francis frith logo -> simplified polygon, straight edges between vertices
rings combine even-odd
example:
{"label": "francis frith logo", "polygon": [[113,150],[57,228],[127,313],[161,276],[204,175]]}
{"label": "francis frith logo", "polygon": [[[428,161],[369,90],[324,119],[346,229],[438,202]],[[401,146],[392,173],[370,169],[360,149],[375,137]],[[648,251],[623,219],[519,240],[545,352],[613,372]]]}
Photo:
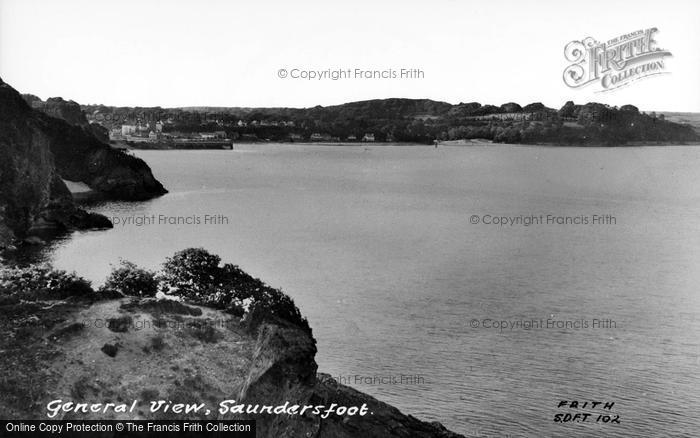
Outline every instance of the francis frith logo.
{"label": "francis frith logo", "polygon": [[567,44],[564,51],[567,61],[571,63],[564,71],[563,78],[565,84],[571,88],[579,88],[594,84],[601,86],[599,91],[610,91],[628,85],[637,80],[660,74],[666,73],[665,57],[673,56],[670,51],[658,47],[655,37],[658,28],[650,28],[621,35],[604,42],[600,42],[591,37],[573,41]]}

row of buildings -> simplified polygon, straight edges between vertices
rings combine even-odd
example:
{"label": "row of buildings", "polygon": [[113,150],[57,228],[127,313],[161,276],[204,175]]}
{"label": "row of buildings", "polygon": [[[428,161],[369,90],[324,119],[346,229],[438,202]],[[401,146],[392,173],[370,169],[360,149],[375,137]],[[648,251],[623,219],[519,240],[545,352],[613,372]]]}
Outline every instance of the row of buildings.
{"label": "row of buildings", "polygon": [[[309,138],[310,141],[315,142],[321,141],[322,142],[338,142],[342,141],[340,137],[334,137],[329,134],[313,133]],[[350,135],[344,140],[350,142],[355,142],[359,141],[363,142],[375,142],[375,137],[374,133],[365,133],[363,137],[358,140],[357,136],[353,135]],[[305,139],[300,135],[296,134],[292,134],[290,138],[294,141],[302,141]],[[394,141],[393,137],[389,134],[387,137],[387,141]]]}
{"label": "row of buildings", "polygon": [[295,122],[291,121],[269,121],[263,120],[259,121],[257,120],[253,120],[249,123],[243,120],[239,120],[235,125],[239,127],[256,126],[269,126],[290,127],[294,127],[296,126]]}
{"label": "row of buildings", "polygon": [[163,133],[163,125],[161,122],[151,122],[144,125],[140,124],[133,125],[131,124],[120,125],[122,127],[114,128],[110,131],[109,137],[111,141],[144,142],[155,142],[175,140],[176,141],[219,141],[226,140],[228,137],[225,131],[221,130],[212,132],[186,133]]}
{"label": "row of buildings", "polygon": [[[145,124],[125,124],[110,130],[110,141],[123,141],[139,143],[146,142],[156,143],[163,141],[187,141],[191,142],[202,141],[221,141],[225,140],[229,137],[224,130],[210,132],[184,133],[171,132],[167,133],[163,133],[163,123],[159,122],[150,122]],[[350,135],[345,139],[325,133],[313,133],[309,138],[297,133],[290,133],[290,141],[333,142],[347,141],[350,142],[375,142],[375,137],[374,133],[366,133],[360,138],[354,135]],[[390,133],[385,140],[390,141],[394,141],[393,137]],[[240,136],[235,132],[232,140],[237,140]],[[239,120],[238,125],[242,127],[244,122]]]}

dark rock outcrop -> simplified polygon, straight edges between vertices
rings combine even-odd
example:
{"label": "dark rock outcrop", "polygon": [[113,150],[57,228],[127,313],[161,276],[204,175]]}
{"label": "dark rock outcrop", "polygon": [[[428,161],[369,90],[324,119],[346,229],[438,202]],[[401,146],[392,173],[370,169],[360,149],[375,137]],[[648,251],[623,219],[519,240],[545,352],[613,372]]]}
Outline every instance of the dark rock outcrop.
{"label": "dark rock outcrop", "polygon": [[55,168],[51,147],[53,140],[45,131],[47,116],[37,117],[37,113],[25,102],[17,92],[0,79],[0,247],[5,247],[17,239],[23,239],[33,234],[40,234],[77,228],[106,228],[112,226],[108,219],[102,216],[86,212],[75,206],[70,193]]}
{"label": "dark rock outcrop", "polygon": [[93,189],[104,194],[108,199],[123,200],[144,200],[159,196],[167,192],[160,182],[155,179],[149,167],[144,161],[114,149],[80,128],[67,125],[63,122],[53,119],[47,125],[47,130],[53,140],[51,149],[54,155],[57,169],[59,173],[64,179],[83,182]]}
{"label": "dark rock outcrop", "polygon": [[[461,438],[438,423],[423,422],[370,396],[338,383],[327,375],[317,373],[316,342],[307,328],[274,318],[266,320],[253,334],[245,329],[239,318],[211,308],[187,305],[200,311],[184,313],[177,305],[162,306],[169,301],[136,298],[94,299],[87,294],[69,300],[0,302],[0,351],[0,366],[6,373],[0,405],[0,416],[9,419],[46,419],[48,401],[59,399],[89,403],[136,399],[143,408],[127,414],[130,419],[256,419],[257,436],[261,438]],[[258,411],[248,414],[216,411],[224,399],[248,406],[325,406],[363,407],[365,413],[321,415],[310,410],[293,414]],[[178,413],[149,412],[146,407],[152,400],[169,400],[185,403],[204,403],[211,412]],[[115,411],[80,413],[80,420],[108,420],[117,418]],[[122,322],[128,326],[126,330],[116,330],[110,325],[84,323],[95,319]],[[207,328],[216,335],[211,340],[200,337],[201,328]],[[142,328],[159,326],[158,331],[131,329],[130,321]],[[66,412],[55,419],[74,418]]]}
{"label": "dark rock outcrop", "polygon": [[[107,134],[104,128],[88,122],[78,103],[60,98],[51,98],[44,102],[32,95],[24,95],[24,100],[30,104],[31,108],[25,105],[24,117],[30,118],[48,139],[48,144],[53,156],[58,174],[64,179],[84,183],[108,199],[123,200],[145,200],[168,193],[160,182],[156,180],[149,167],[144,161],[114,149],[105,142]],[[7,86],[17,96],[12,96],[16,107],[22,98],[17,92]]]}
{"label": "dark rock outcrop", "polygon": [[331,415],[326,418],[316,415],[255,415],[248,417],[256,420],[258,437],[281,437],[352,438],[361,436],[368,438],[407,437],[416,438],[458,438],[462,436],[447,429],[438,422],[428,423],[402,413],[398,409],[361,392],[339,383],[326,374],[316,374],[317,366],[315,361],[316,341],[306,330],[283,324],[269,324],[260,326],[249,373],[241,391],[239,399],[250,405],[283,405],[287,402],[300,405],[347,406],[366,406],[370,413],[362,416]]}
{"label": "dark rock outcrop", "polygon": [[92,134],[99,140],[105,143],[109,143],[109,130],[103,126],[98,123],[89,123],[89,129]]}
{"label": "dark rock outcrop", "polygon": [[344,406],[356,406],[366,403],[372,413],[363,417],[330,417],[322,421],[319,425],[317,435],[312,435],[321,438],[351,438],[360,436],[371,438],[391,437],[422,438],[458,438],[463,436],[449,430],[438,422],[424,422],[410,415],[403,414],[396,408],[350,387],[339,384],[330,376],[326,374],[319,374],[313,390],[313,399],[319,401],[326,406],[335,403]]}
{"label": "dark rock outcrop", "polygon": [[38,104],[34,100],[33,107],[52,117],[61,119],[72,125],[87,128],[89,124],[79,104],[71,100],[67,101],[60,97],[52,97],[42,104]]}
{"label": "dark rock outcrop", "polygon": [[30,94],[22,94],[23,99],[28,103],[30,107],[37,109],[43,106],[44,102],[38,96]]}
{"label": "dark rock outcrop", "polygon": [[61,119],[74,126],[79,126],[102,142],[109,143],[109,133],[108,129],[97,123],[90,123],[87,119],[79,104],[71,100],[67,101],[60,97],[56,97],[50,98],[45,102],[35,95],[27,94],[21,95],[27,103],[33,108],[38,110],[52,117]]}

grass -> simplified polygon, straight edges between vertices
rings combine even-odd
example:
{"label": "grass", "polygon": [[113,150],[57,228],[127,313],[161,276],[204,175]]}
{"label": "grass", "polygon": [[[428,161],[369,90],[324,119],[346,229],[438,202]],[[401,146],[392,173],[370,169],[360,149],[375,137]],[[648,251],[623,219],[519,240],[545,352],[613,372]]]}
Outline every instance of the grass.
{"label": "grass", "polygon": [[152,388],[148,388],[141,391],[140,396],[140,400],[145,402],[149,402],[155,400],[159,397],[159,391],[156,389]]}
{"label": "grass", "polygon": [[76,335],[81,332],[85,329],[85,325],[82,323],[73,323],[58,330],[51,335],[51,338],[57,340],[61,340],[69,338]]}
{"label": "grass", "polygon": [[222,339],[223,335],[216,330],[211,324],[204,322],[200,324],[194,324],[189,327],[189,332],[194,338],[206,343],[215,343]]}
{"label": "grass", "polygon": [[166,314],[171,315],[176,315],[199,316],[203,314],[201,309],[189,306],[177,301],[169,300],[161,300],[147,299],[145,300],[136,300],[123,304],[121,308],[128,311],[143,311],[151,314],[155,316]]}
{"label": "grass", "polygon": [[107,326],[111,331],[120,333],[127,332],[133,321],[131,317],[128,315],[116,318],[111,318],[107,319]]}
{"label": "grass", "polygon": [[71,395],[74,401],[86,401],[91,394],[97,394],[100,390],[89,383],[87,379],[82,379],[82,378],[75,381],[70,389]]}
{"label": "grass", "polygon": [[165,342],[164,338],[162,335],[158,335],[151,338],[150,349],[157,352],[163,350],[167,345]]}
{"label": "grass", "polygon": [[[46,364],[58,360],[61,354],[55,342],[46,342],[45,336],[58,325],[66,322],[72,306],[65,304],[52,304],[41,302],[24,302],[18,303],[6,300],[0,308],[0,341],[0,371],[0,410],[6,417],[20,418],[37,411],[39,402],[44,399],[48,388],[55,382],[47,372]],[[71,324],[48,336],[48,339],[65,338],[83,330],[82,324]]]}

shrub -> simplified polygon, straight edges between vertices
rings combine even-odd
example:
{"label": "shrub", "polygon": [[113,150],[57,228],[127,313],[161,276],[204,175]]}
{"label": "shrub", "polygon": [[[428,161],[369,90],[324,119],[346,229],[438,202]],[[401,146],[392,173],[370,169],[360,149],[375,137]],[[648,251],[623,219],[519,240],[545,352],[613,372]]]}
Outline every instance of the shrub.
{"label": "shrub", "polygon": [[115,268],[107,279],[105,283],[100,289],[101,292],[112,291],[118,291],[125,295],[143,297],[150,297],[155,296],[158,290],[158,283],[155,273],[138,267],[132,262],[122,260],[119,267]]}
{"label": "shrub", "polygon": [[160,277],[161,285],[164,291],[181,297],[190,302],[224,310],[241,317],[245,311],[237,284],[240,275],[247,275],[235,266],[227,264],[220,268],[220,257],[212,254],[201,248],[190,248],[178,252],[172,257],[167,259]]}
{"label": "shrub", "polygon": [[277,289],[265,287],[254,300],[246,319],[245,324],[248,330],[253,331],[261,324],[266,321],[285,321],[310,332],[310,328],[307,319],[302,316],[300,311],[294,302],[292,298]]}
{"label": "shrub", "polygon": [[219,266],[220,257],[213,255],[201,248],[190,248],[176,253],[173,257],[166,260],[161,278],[162,285],[171,293],[180,296],[190,302],[224,310],[237,316],[242,316],[250,309],[255,309],[254,315],[249,315],[248,322],[250,328],[256,327],[264,320],[273,319],[286,321],[305,329],[309,330],[308,322],[302,315],[292,299],[281,291],[273,288],[246,273],[236,265],[226,264]]}
{"label": "shrub", "polygon": [[94,292],[89,281],[78,276],[75,272],[69,273],[65,271],[53,269],[49,264],[39,264],[26,267],[0,267],[0,291],[7,296],[12,296],[26,300],[49,299],[62,299],[72,296],[84,296]]}
{"label": "shrub", "polygon": [[163,266],[163,270],[160,280],[166,292],[173,293],[195,302],[199,302],[210,293],[212,288],[216,285],[218,278],[220,257],[211,254],[202,248],[190,248],[178,252],[172,257],[167,259]]}

